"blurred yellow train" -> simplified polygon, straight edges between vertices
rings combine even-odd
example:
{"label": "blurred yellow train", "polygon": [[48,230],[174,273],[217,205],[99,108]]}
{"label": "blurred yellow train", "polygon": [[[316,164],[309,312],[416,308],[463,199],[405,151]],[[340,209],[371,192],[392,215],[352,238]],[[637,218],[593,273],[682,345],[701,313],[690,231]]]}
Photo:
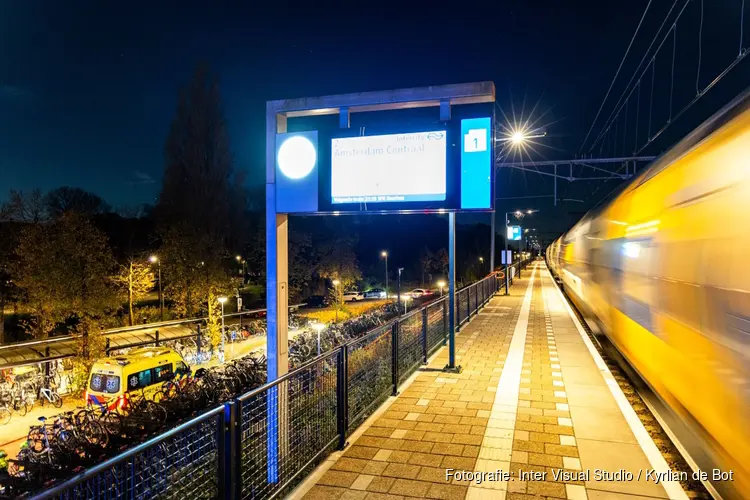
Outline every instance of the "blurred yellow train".
{"label": "blurred yellow train", "polygon": [[702,452],[712,465],[733,473],[733,481],[711,483],[724,498],[750,498],[750,92],[746,92],[658,159],[605,204],[591,212],[545,250],[548,264],[588,323],[605,335],[670,410],[693,431],[685,440],[699,440]]}

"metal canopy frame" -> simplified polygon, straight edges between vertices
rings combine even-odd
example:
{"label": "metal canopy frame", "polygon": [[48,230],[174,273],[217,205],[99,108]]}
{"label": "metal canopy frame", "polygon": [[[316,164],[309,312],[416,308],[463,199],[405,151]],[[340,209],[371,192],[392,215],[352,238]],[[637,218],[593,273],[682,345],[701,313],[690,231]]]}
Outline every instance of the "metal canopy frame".
{"label": "metal canopy frame", "polygon": [[[440,120],[450,120],[452,106],[495,102],[495,86],[493,82],[468,83],[379,91],[268,101],[266,107],[266,246],[267,296],[268,380],[273,381],[288,370],[288,318],[286,312],[288,301],[288,214],[276,214],[275,177],[276,134],[286,132],[288,118],[339,114],[339,127],[349,129],[351,113],[398,110],[431,107],[440,107]],[[449,275],[451,300],[455,291],[453,247],[449,244],[451,254]],[[455,212],[449,212],[449,232],[455,231]],[[450,352],[450,366],[454,367],[454,349],[451,335]],[[451,325],[454,325],[453,308],[451,304]]]}

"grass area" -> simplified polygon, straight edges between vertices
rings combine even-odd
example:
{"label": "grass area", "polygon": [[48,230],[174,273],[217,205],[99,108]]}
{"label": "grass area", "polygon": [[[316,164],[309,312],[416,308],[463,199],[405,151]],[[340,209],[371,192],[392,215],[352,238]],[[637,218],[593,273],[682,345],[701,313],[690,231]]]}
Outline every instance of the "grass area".
{"label": "grass area", "polygon": [[[382,300],[373,300],[362,302],[351,302],[346,304],[338,313],[338,322],[344,321],[352,317],[360,315],[383,306],[390,301],[384,299]],[[331,308],[321,310],[308,312],[304,311],[299,314],[313,320],[324,323],[331,323],[336,321],[336,311]]]}

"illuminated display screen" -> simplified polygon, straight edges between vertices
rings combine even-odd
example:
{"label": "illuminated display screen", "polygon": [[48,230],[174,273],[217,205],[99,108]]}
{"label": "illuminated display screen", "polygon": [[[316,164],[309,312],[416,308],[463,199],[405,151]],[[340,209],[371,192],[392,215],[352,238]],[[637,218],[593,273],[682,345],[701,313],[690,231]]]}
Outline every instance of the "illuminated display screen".
{"label": "illuminated display screen", "polygon": [[335,204],[358,203],[388,203],[446,201],[447,134],[445,130],[425,132],[356,137],[332,138],[331,161],[331,202]]}

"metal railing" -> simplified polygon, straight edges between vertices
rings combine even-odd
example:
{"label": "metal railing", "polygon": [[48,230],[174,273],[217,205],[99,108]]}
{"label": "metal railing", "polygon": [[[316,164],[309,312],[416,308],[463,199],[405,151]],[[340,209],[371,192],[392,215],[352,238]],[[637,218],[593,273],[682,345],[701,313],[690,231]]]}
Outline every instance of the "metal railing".
{"label": "metal railing", "polygon": [[83,472],[64,483],[41,494],[38,498],[53,498],[62,500],[99,499],[149,499],[153,498],[181,500],[188,499],[210,499],[225,498],[226,476],[226,454],[225,407],[217,407],[185,423]]}
{"label": "metal railing", "polygon": [[[151,345],[159,346],[168,342],[189,339],[194,339],[200,346],[205,330],[207,318],[195,318],[191,319],[173,320],[104,330],[107,352]],[[39,365],[41,370],[46,371],[45,365],[74,357],[77,347],[76,343],[82,335],[76,334],[36,340],[23,341],[0,345],[0,369],[6,369],[27,366]],[[224,315],[227,328],[236,327],[240,328],[262,318],[267,309],[256,309]],[[289,305],[290,312],[299,308],[302,304]],[[2,360],[16,356],[19,360],[7,362]]]}
{"label": "metal railing", "polygon": [[[390,396],[398,394],[398,387],[448,341],[448,297],[443,297],[373,330],[361,337],[323,354],[277,379],[97,466],[57,487],[40,494],[35,499],[73,499],[194,498],[271,499],[288,492],[332,452],[345,447],[347,437]],[[476,314],[505,283],[498,275],[493,274],[457,292],[456,306],[463,323]]]}

